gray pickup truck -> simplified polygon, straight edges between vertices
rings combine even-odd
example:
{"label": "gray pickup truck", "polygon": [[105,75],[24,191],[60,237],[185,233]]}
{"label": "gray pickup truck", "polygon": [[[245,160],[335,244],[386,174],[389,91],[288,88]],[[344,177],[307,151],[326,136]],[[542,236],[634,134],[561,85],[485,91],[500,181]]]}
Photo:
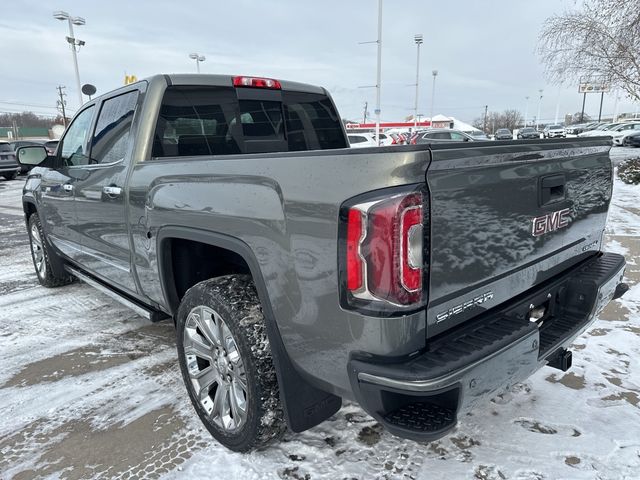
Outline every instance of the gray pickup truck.
{"label": "gray pickup truck", "polygon": [[326,89],[266,78],[207,75],[158,75],[93,99],[78,111],[52,157],[37,145],[18,149],[19,162],[34,167],[25,183],[23,201],[35,269],[42,286],[60,286],[78,277],[154,321],[172,318],[176,325],[178,358],[187,390],[198,415],[212,435],[230,450],[247,451],[280,437],[287,428],[299,433],[334,415],[344,399],[355,401],[394,435],[421,441],[437,439],[453,429],[461,413],[482,405],[481,399],[526,378],[543,365],[568,370],[572,357],[568,347],[610,300],[625,293],[623,256],[602,252],[603,233],[612,192],[612,171],[608,140],[596,138],[566,140],[445,143],[349,150],[342,122]]}

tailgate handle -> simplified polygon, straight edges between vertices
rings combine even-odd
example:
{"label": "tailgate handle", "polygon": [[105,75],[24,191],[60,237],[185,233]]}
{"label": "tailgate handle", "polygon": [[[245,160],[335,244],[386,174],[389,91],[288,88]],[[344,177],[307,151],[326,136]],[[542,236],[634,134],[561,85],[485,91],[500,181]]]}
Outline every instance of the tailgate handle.
{"label": "tailgate handle", "polygon": [[541,206],[560,201],[565,198],[566,188],[565,189],[566,180],[564,174],[543,177],[540,182],[540,193],[539,198]]}

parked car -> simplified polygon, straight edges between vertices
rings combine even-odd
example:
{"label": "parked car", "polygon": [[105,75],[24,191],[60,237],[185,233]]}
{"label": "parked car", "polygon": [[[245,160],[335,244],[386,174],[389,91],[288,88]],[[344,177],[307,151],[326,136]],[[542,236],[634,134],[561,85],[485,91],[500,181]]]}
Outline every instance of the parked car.
{"label": "parked car", "polygon": [[628,147],[640,147],[640,132],[633,132],[623,138],[623,146]]}
{"label": "parked car", "polygon": [[[25,140],[18,140],[16,141],[9,142],[9,143],[14,151],[15,152],[19,147],[31,145],[42,145],[42,142],[38,142]],[[24,165],[26,166],[21,166],[21,170],[20,173],[26,173],[30,170],[29,166]]]}
{"label": "parked car", "polygon": [[408,144],[414,145],[417,144],[418,139],[428,130],[422,129],[421,130],[417,130],[412,132],[409,137],[408,142]]}
{"label": "parked car", "polygon": [[476,141],[487,141],[491,139],[483,132],[479,130],[474,130],[474,131],[467,133]]}
{"label": "parked car", "polygon": [[622,124],[617,122],[615,123],[611,123],[601,124],[592,129],[586,131],[578,135],[578,137],[587,137],[606,136],[610,130]]}
{"label": "parked car", "polygon": [[517,134],[517,138],[520,139],[537,139],[541,138],[539,133],[535,128],[531,127],[524,127],[520,129],[519,129]]}
{"label": "parked car", "polygon": [[374,147],[378,146],[378,145],[375,139],[375,135],[370,133],[348,133],[347,136],[350,147],[355,148],[359,148]]}
{"label": "parked car", "polygon": [[50,155],[54,155],[56,151],[59,141],[60,140],[52,140],[44,142],[44,146],[47,150],[47,151]]}
{"label": "parked car", "polygon": [[14,180],[20,172],[20,166],[17,162],[15,152],[9,142],[0,141],[0,175],[4,177],[7,180]]}
{"label": "parked car", "polygon": [[510,130],[505,128],[501,128],[496,131],[494,135],[494,139],[497,140],[511,140],[513,139],[513,135],[511,131]]}
{"label": "parked car", "polygon": [[14,141],[10,141],[9,143],[15,152],[19,147],[23,146],[34,145],[42,145],[43,143],[44,142],[39,142],[28,140],[16,140]]}
{"label": "parked car", "polygon": [[476,141],[473,137],[459,130],[447,129],[430,129],[426,131],[416,139],[416,144],[426,144],[436,142],[457,142]]}
{"label": "parked car", "polygon": [[548,125],[544,128],[543,133],[544,138],[557,138],[562,137],[562,138],[566,137],[566,133],[565,129],[563,125],[555,124],[557,125]]}
{"label": "parked car", "polygon": [[607,131],[612,137],[612,142],[613,146],[622,146],[624,137],[635,132],[640,131],[640,122],[634,123],[629,122],[627,123],[623,123]]}
{"label": "parked car", "polygon": [[[18,148],[20,162],[35,166],[24,187],[22,201],[36,277],[44,287],[63,286],[75,276],[152,320],[173,319],[176,331],[178,361],[188,395],[205,428],[223,445],[235,451],[252,450],[282,437],[286,431],[303,432],[336,414],[345,398],[356,402],[384,428],[401,437],[426,442],[445,436],[470,409],[546,365],[566,372],[571,366],[571,343],[591,324],[609,301],[624,294],[624,256],[601,251],[613,179],[607,139],[579,139],[552,145],[547,142],[473,143],[473,148],[431,141],[425,146],[350,151],[341,118],[325,88],[265,78],[206,75],[158,75],[95,98],[83,104],[63,135],[54,157],[37,145]],[[24,316],[37,315],[36,306],[24,305]],[[451,130],[449,139],[469,137]],[[550,388],[535,395],[554,395]]]}
{"label": "parked car", "polygon": [[572,124],[574,125],[569,125],[565,127],[565,133],[569,135],[577,135],[583,132],[586,128],[586,124]]}

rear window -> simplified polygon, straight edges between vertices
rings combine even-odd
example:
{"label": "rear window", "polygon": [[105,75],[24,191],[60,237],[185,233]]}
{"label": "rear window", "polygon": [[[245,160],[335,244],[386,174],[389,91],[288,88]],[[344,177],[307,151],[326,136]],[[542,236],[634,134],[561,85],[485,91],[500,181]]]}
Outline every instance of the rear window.
{"label": "rear window", "polygon": [[0,152],[12,152],[13,150],[10,144],[6,143],[0,143]]}
{"label": "rear window", "polygon": [[164,96],[154,138],[152,157],[212,155],[226,155],[250,153],[331,149],[347,147],[340,120],[330,100],[325,95],[293,92],[268,92],[264,99],[260,99],[260,92],[255,92],[250,99],[242,98],[238,100],[235,89],[230,87],[191,87],[178,86],[168,88]]}

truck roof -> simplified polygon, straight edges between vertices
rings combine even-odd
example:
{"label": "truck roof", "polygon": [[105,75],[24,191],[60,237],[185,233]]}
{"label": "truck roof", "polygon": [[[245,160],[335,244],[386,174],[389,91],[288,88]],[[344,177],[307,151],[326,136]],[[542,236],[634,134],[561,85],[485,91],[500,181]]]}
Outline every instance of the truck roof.
{"label": "truck roof", "polygon": [[[146,82],[150,84],[161,82],[170,85],[177,85],[210,86],[229,87],[233,86],[233,79],[239,75],[199,74],[173,73],[175,74],[159,74],[144,78],[139,80],[133,84],[123,86],[109,91],[93,99],[93,101],[98,101],[105,95],[111,95],[115,92],[141,82]],[[281,84],[281,90],[286,91],[313,93],[324,95],[328,95],[328,93],[323,87],[287,80],[275,79]],[[251,75],[241,75],[246,77],[261,78],[273,78]]]}

